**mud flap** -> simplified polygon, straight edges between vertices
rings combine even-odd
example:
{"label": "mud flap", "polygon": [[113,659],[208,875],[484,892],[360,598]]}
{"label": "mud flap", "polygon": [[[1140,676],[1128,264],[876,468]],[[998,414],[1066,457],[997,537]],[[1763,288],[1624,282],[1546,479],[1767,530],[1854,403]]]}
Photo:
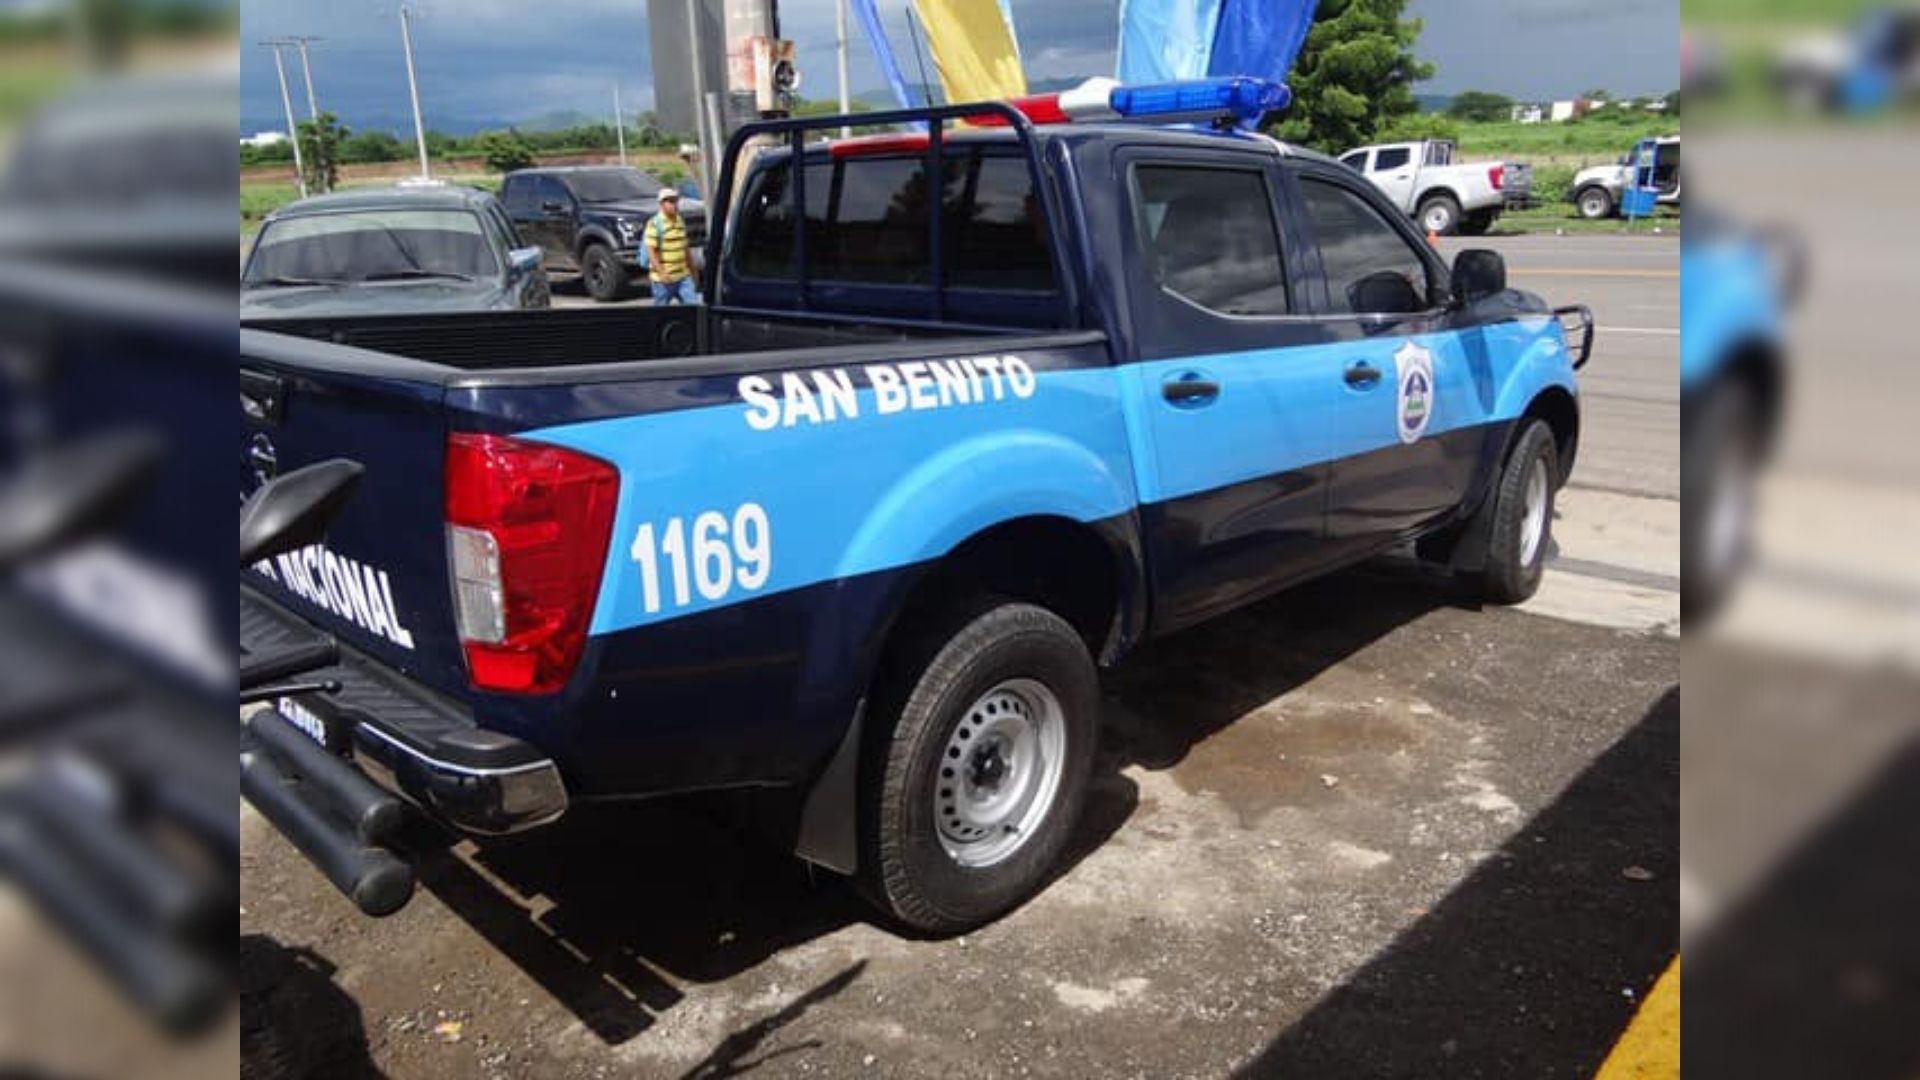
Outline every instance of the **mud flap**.
{"label": "mud flap", "polygon": [[844,736],[826,767],[808,791],[801,812],[794,853],[806,861],[843,874],[852,875],[858,870],[857,793],[864,714],[866,702],[862,699]]}

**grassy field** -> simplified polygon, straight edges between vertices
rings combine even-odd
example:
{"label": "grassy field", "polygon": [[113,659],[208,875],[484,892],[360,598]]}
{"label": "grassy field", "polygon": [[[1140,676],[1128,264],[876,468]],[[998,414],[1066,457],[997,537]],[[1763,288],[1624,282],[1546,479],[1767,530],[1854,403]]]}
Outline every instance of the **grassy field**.
{"label": "grassy field", "polygon": [[1681,214],[1677,211],[1661,207],[1652,218],[1638,220],[1630,226],[1625,220],[1616,218],[1591,221],[1581,218],[1570,204],[1553,201],[1522,211],[1504,212],[1491,231],[1491,235],[1550,234],[1560,232],[1571,234],[1588,234],[1649,233],[1657,229],[1666,234],[1678,234],[1681,230]]}

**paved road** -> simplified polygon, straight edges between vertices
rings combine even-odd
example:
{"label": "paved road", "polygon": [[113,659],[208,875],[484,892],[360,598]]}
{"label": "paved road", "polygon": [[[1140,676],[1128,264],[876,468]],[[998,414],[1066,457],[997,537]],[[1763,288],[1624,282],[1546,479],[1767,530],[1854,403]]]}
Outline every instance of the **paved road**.
{"label": "paved road", "polygon": [[1032,905],[964,940],[918,941],[872,925],[848,889],[760,843],[721,807],[680,802],[581,815],[550,834],[476,844],[421,831],[423,891],[401,915],[373,924],[359,918],[250,811],[242,815],[244,1046],[259,1076],[351,1075],[371,1065],[396,1076],[982,1076],[1590,1076],[1676,948],[1678,726],[1676,396],[1674,243],[1664,238],[1498,238],[1516,285],[1594,307],[1604,329],[1588,374],[1585,448],[1556,523],[1560,552],[1541,595],[1524,610],[1472,610],[1430,573],[1391,561],[1337,576],[1148,647],[1106,680],[1104,761],[1071,867]]}

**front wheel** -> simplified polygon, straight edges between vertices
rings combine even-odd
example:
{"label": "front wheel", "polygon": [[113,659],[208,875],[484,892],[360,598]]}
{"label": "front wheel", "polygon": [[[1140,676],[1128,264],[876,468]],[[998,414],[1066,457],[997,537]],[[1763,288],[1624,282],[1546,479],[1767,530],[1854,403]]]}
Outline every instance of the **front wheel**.
{"label": "front wheel", "polygon": [[1479,592],[1487,602],[1514,605],[1531,597],[1539,587],[1551,541],[1551,526],[1558,473],[1556,445],[1550,427],[1536,418],[1528,421],[1520,432],[1490,498],[1495,500],[1485,566],[1479,576]]}
{"label": "front wheel", "polygon": [[1576,198],[1576,206],[1581,217],[1587,220],[1600,220],[1611,216],[1614,211],[1614,201],[1612,195],[1603,187],[1589,187],[1581,191]]}
{"label": "front wheel", "polygon": [[628,292],[627,275],[619,260],[609,248],[602,244],[595,244],[587,248],[582,263],[582,272],[585,286],[594,300],[601,302],[612,302],[625,298]]}
{"label": "front wheel", "polygon": [[1749,560],[1756,481],[1762,443],[1753,395],[1745,382],[1731,381],[1717,385],[1683,423],[1682,470],[1682,619],[1696,620],[1713,614],[1723,605]]}
{"label": "front wheel", "polygon": [[861,887],[870,900],[907,926],[930,933],[958,933],[983,924],[1030,898],[1050,876],[1077,819],[1093,759],[1098,701],[1098,676],[1085,644],[1071,626],[1050,611],[1023,603],[1001,603],[968,620],[948,637],[904,650],[895,671],[883,674],[875,719],[892,718],[869,745],[867,782],[863,783]]}
{"label": "front wheel", "polygon": [[1461,209],[1457,200],[1447,195],[1433,195],[1421,202],[1418,212],[1418,219],[1423,230],[1429,233],[1442,236],[1453,235],[1461,218]]}

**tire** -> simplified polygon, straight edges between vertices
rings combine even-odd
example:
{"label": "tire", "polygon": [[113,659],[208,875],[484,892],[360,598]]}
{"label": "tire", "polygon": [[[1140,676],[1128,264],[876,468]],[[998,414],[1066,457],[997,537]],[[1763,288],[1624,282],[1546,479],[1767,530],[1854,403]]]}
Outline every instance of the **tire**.
{"label": "tire", "polygon": [[1682,620],[1710,617],[1725,603],[1749,561],[1754,485],[1762,449],[1757,403],[1748,383],[1736,380],[1713,387],[1683,422],[1682,496]]}
{"label": "tire", "polygon": [[1575,204],[1579,214],[1583,219],[1598,220],[1610,217],[1615,213],[1615,201],[1611,193],[1601,186],[1588,186],[1576,194]]}
{"label": "tire", "polygon": [[1439,194],[1424,198],[1418,206],[1417,221],[1423,231],[1443,236],[1452,235],[1458,230],[1462,215],[1460,205],[1451,195]]}
{"label": "tire", "polygon": [[1460,221],[1457,230],[1460,235],[1473,236],[1484,236],[1492,227],[1498,218],[1498,212],[1489,210],[1469,214]]}
{"label": "tire", "polygon": [[1558,474],[1557,449],[1551,429],[1543,420],[1527,420],[1515,441],[1491,497],[1495,499],[1485,565],[1479,574],[1478,591],[1486,603],[1517,604],[1531,597],[1539,587],[1551,541],[1551,526]]}
{"label": "tire", "polygon": [[617,258],[607,246],[596,243],[587,247],[581,260],[583,282],[590,295],[598,302],[612,302],[626,298],[629,292],[627,274]]}
{"label": "tire", "polygon": [[959,624],[950,636],[926,635],[905,649],[877,686],[875,718],[893,718],[872,728],[861,792],[860,889],[878,908],[915,931],[937,934],[960,933],[992,920],[1030,898],[1048,881],[1079,816],[1095,751],[1099,694],[1096,668],[1084,642],[1069,624],[1048,610],[1024,603],[998,602]]}

